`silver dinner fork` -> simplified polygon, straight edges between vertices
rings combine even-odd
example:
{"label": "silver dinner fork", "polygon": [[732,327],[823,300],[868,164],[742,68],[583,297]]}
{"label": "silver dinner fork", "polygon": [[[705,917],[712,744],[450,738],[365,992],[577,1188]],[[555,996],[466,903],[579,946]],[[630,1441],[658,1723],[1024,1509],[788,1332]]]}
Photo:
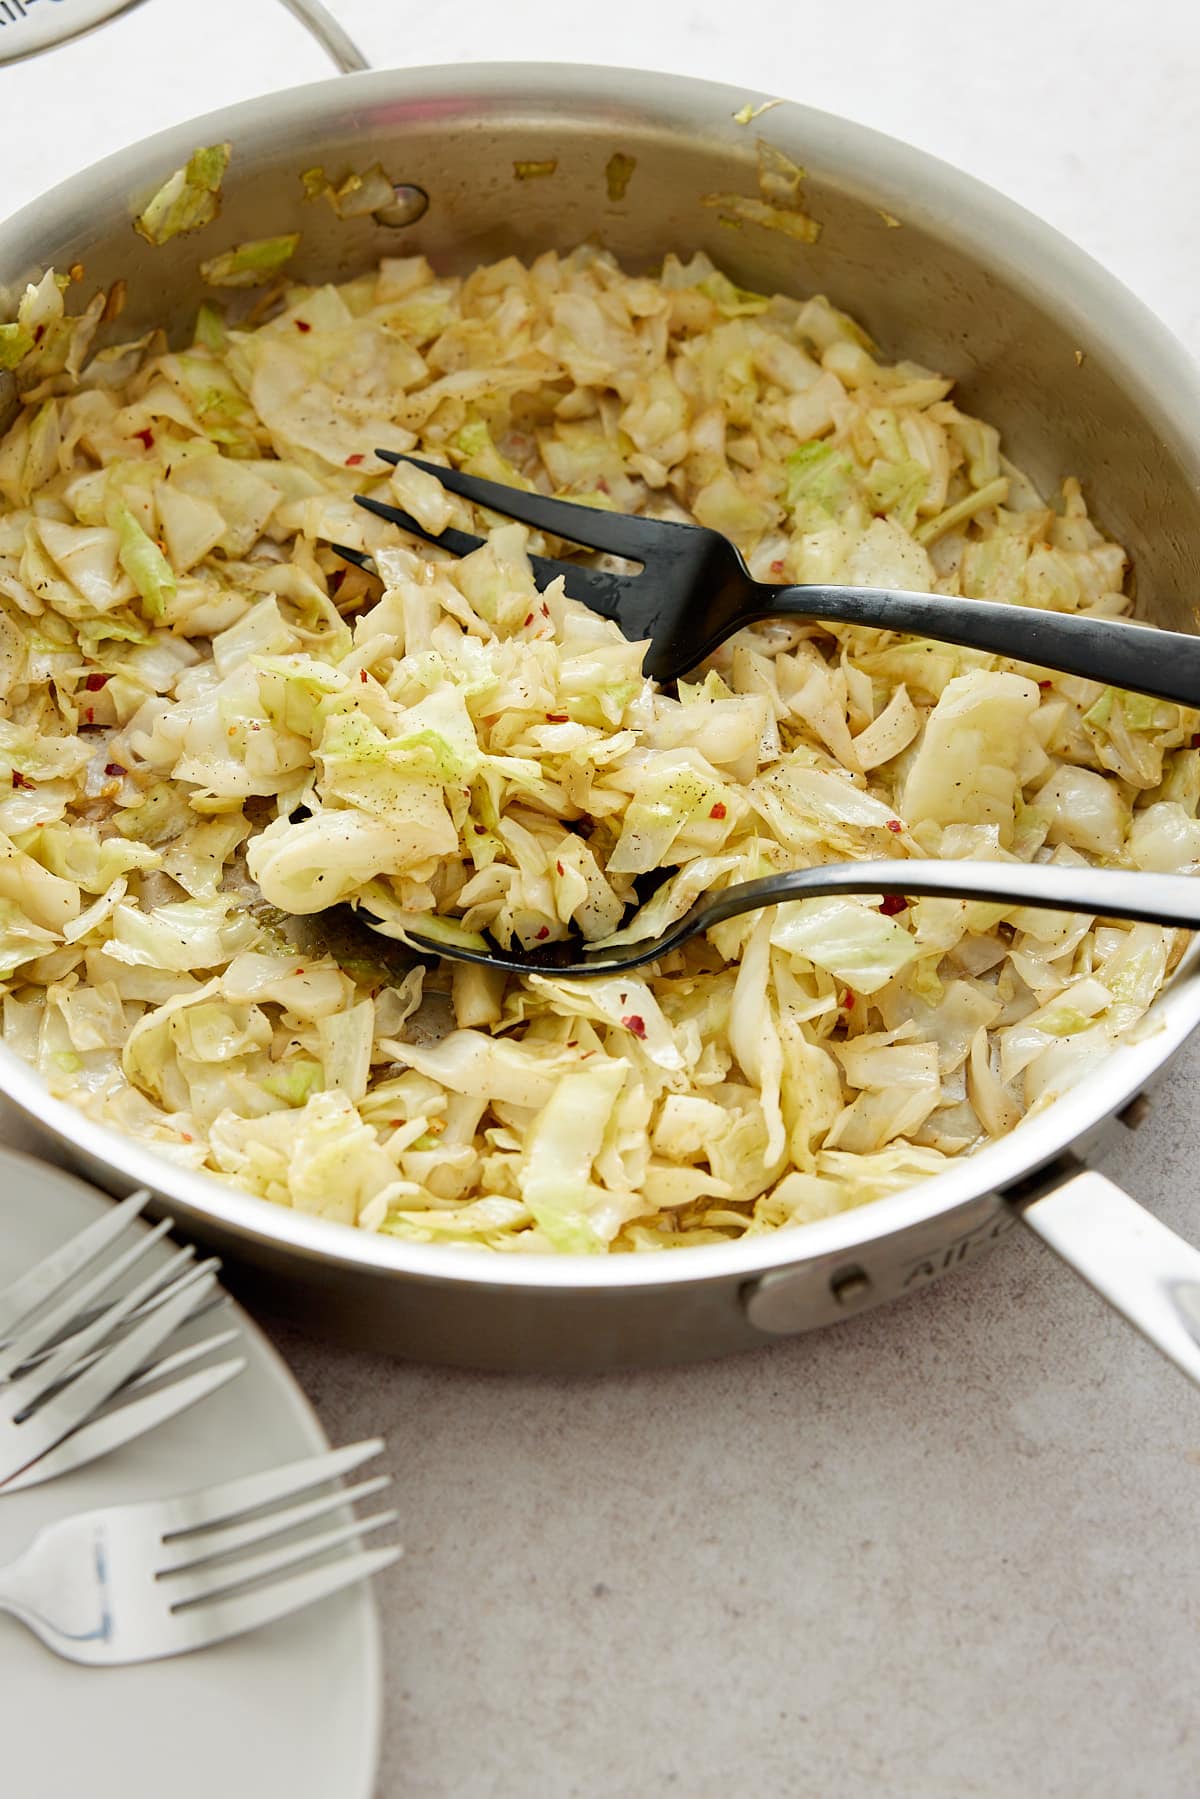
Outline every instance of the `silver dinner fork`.
{"label": "silver dinner fork", "polygon": [[58,1655],[77,1662],[112,1666],[169,1657],[216,1643],[268,1624],[384,1569],[402,1553],[397,1545],[367,1551],[357,1546],[359,1535],[394,1522],[394,1509],[362,1520],[351,1517],[314,1532],[312,1524],[386,1487],[391,1477],[380,1475],[347,1489],[329,1484],[381,1451],[383,1442],[375,1439],[176,1498],[100,1509],[62,1519],[44,1529],[17,1561],[0,1571],[0,1608],[21,1621]]}
{"label": "silver dinner fork", "polygon": [[0,1495],[44,1481],[104,1454],[174,1416],[229,1381],[246,1365],[240,1357],[188,1372],[192,1365],[233,1340],[237,1332],[229,1329],[172,1346],[170,1339],[212,1303],[219,1264],[214,1258],[198,1264],[186,1246],[126,1287],[124,1281],[172,1225],[168,1218],[110,1256],[150,1198],[144,1190],[128,1198],[0,1292]]}

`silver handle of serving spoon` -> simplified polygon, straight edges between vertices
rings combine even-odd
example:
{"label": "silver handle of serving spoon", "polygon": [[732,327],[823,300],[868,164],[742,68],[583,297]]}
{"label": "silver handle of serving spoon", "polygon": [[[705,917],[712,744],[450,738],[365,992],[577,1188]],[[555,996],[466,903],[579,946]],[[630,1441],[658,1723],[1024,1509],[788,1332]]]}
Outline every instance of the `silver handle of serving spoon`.
{"label": "silver handle of serving spoon", "polygon": [[664,943],[688,926],[688,935],[758,906],[819,895],[847,895],[878,892],[885,895],[947,897],[1045,907],[1056,910],[1115,917],[1188,929],[1200,929],[1200,880],[1194,876],[1054,863],[957,861],[892,858],[788,871],[731,887],[700,900],[659,942]]}
{"label": "silver handle of serving spoon", "polygon": [[818,585],[780,586],[755,583],[752,617],[795,616],[909,633],[978,650],[1193,707],[1200,707],[1200,635],[1157,630],[1122,620],[1061,613],[993,601],[893,590]]}
{"label": "silver handle of serving spoon", "polygon": [[792,870],[736,885],[701,898],[678,920],[654,937],[610,947],[561,942],[531,949],[478,948],[422,933],[416,916],[409,916],[399,928],[371,917],[369,901],[360,908],[361,920],[385,935],[396,936],[425,953],[517,971],[583,977],[619,972],[655,962],[693,937],[734,916],[778,903],[834,895],[873,894],[962,898],[1120,918],[1194,930],[1200,928],[1200,877],[1071,865],[889,858]]}

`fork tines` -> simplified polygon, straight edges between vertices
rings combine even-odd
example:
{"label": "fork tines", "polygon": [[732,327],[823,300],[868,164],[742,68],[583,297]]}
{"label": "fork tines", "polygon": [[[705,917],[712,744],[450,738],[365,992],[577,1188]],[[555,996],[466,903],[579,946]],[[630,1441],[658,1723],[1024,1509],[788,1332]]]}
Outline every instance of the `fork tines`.
{"label": "fork tines", "polygon": [[[396,1521],[394,1510],[356,1518],[351,1506],[389,1485],[388,1475],[370,1477],[345,1490],[335,1483],[381,1450],[382,1442],[372,1440],[171,1499],[102,1508],[59,1519],[45,1527],[16,1562],[0,1572],[0,1610],[10,1611],[64,1658],[95,1666],[125,1665],[173,1656],[214,1644],[290,1615],[387,1567],[401,1554],[399,1545],[366,1549],[360,1539]],[[80,1629],[98,1618],[101,1626]]]}
{"label": "fork tines", "polygon": [[377,1493],[390,1484],[390,1475],[379,1475],[347,1488],[329,1484],[382,1451],[382,1440],[374,1439],[169,1501],[158,1508],[162,1527],[156,1579],[171,1613],[194,1646],[251,1629],[391,1564],[402,1554],[398,1545],[371,1551],[349,1548],[363,1535],[396,1522],[395,1509],[362,1518],[354,1517],[315,1532],[308,1528],[327,1515]]}
{"label": "fork tines", "polygon": [[169,1339],[216,1298],[216,1259],[196,1265],[193,1249],[183,1247],[129,1285],[126,1280],[172,1226],[167,1218],[123,1248],[117,1246],[150,1198],[144,1191],[130,1197],[10,1285],[0,1296],[5,1341],[0,1348],[0,1493],[32,1485],[106,1453],[205,1397],[243,1369],[241,1357],[196,1371],[192,1364],[232,1340],[229,1332],[170,1348]]}
{"label": "fork tines", "polygon": [[[517,488],[441,466],[418,457],[391,451],[376,451],[379,458],[395,466],[407,462],[434,476],[448,492],[534,528],[588,548],[649,565],[659,558],[672,531],[694,536],[693,527],[608,511]],[[391,515],[364,496],[358,496],[358,503],[383,516]]]}

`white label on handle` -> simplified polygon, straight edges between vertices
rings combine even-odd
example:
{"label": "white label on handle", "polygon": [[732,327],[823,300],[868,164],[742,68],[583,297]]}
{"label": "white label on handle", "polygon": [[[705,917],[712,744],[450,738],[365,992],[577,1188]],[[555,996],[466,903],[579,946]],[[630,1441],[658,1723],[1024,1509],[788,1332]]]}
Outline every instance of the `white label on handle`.
{"label": "white label on handle", "polygon": [[0,0],[0,64],[29,55],[88,30],[112,15],[136,4],[138,0]]}

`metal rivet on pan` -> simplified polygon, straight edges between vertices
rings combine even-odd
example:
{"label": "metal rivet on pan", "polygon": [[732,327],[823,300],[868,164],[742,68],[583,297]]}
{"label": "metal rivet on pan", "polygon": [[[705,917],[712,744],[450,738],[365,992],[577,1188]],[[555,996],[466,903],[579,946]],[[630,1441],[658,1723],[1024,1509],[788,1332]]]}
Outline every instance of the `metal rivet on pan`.
{"label": "metal rivet on pan", "polygon": [[394,186],[395,202],[375,210],[373,217],[379,222],[387,226],[402,227],[415,223],[425,214],[430,204],[428,195],[420,186],[396,182]]}
{"label": "metal rivet on pan", "polygon": [[830,1290],[833,1297],[840,1306],[847,1307],[863,1302],[871,1293],[871,1282],[869,1276],[858,1266],[843,1270],[831,1277]]}
{"label": "metal rivet on pan", "polygon": [[1131,1130],[1138,1130],[1149,1114],[1152,1105],[1146,1094],[1140,1092],[1116,1115],[1121,1123]]}

